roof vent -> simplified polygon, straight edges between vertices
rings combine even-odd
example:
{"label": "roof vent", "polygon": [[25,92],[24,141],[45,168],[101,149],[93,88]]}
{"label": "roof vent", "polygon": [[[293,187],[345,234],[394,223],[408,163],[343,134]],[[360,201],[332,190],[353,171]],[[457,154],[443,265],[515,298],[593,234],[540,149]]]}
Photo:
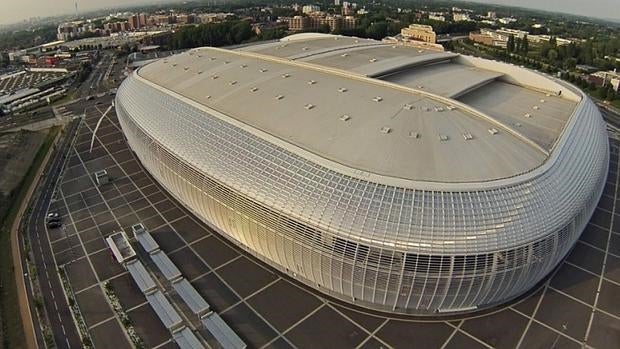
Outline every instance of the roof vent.
{"label": "roof vent", "polygon": [[347,92],[347,88],[341,87],[337,90],[342,93]]}
{"label": "roof vent", "polygon": [[425,50],[419,50],[416,52],[421,53],[425,52],[423,51]]}
{"label": "roof vent", "polygon": [[533,107],[534,110],[539,110],[540,109],[539,106],[535,105]]}
{"label": "roof vent", "polygon": [[281,75],[282,78],[286,78],[290,77],[290,74],[286,73]]}
{"label": "roof vent", "polygon": [[439,140],[443,142],[444,141],[448,141],[449,139],[449,137],[448,136],[443,134],[439,134],[438,136]]}
{"label": "roof vent", "polygon": [[521,127],[523,125],[521,123],[517,122],[513,124],[515,125],[513,126],[517,127]]}
{"label": "roof vent", "polygon": [[168,63],[168,60],[163,60],[164,65],[166,63]]}
{"label": "roof vent", "polygon": [[437,112],[443,112],[444,110],[444,108],[440,106],[437,106],[433,109]]}
{"label": "roof vent", "polygon": [[314,80],[310,80],[306,83],[309,85],[313,85],[316,84],[316,81]]}
{"label": "roof vent", "polygon": [[472,140],[473,138],[472,134],[470,133],[463,133],[463,136],[466,141]]}
{"label": "roof vent", "polygon": [[372,63],[377,62],[377,59],[376,58],[372,58],[368,61]]}
{"label": "roof vent", "polygon": [[342,121],[346,121],[350,120],[351,117],[348,115],[345,114],[339,117],[341,118],[338,118]]}
{"label": "roof vent", "polygon": [[177,63],[173,63],[172,66],[175,67],[177,66]]}
{"label": "roof vent", "polygon": [[452,111],[456,109],[456,107],[452,105],[450,105],[446,107],[449,111]]}
{"label": "roof vent", "polygon": [[390,46],[393,48],[397,48],[397,46],[395,45]]}
{"label": "roof vent", "polygon": [[359,40],[357,39],[354,40],[355,43],[359,43]]}
{"label": "roof vent", "polygon": [[525,112],[524,117],[529,118],[531,117],[531,114],[530,113],[526,113]]}
{"label": "roof vent", "polygon": [[418,90],[419,89],[423,89],[425,87],[422,85],[417,85]]}
{"label": "roof vent", "polygon": [[408,103],[406,104],[402,107],[406,110],[413,110],[413,108],[414,108],[412,104],[408,104]]}
{"label": "roof vent", "polygon": [[202,55],[198,54],[200,55],[197,55],[198,58],[202,58]]}
{"label": "roof vent", "polygon": [[258,88],[257,87],[253,87],[249,90],[252,92],[254,92],[258,91]]}
{"label": "roof vent", "polygon": [[267,69],[263,68],[262,68],[258,70],[262,73],[269,71]]}
{"label": "roof vent", "polygon": [[309,103],[304,106],[304,107],[306,110],[310,110],[314,108],[315,106],[312,104]]}
{"label": "roof vent", "polygon": [[189,68],[190,67],[186,66],[184,68],[185,71],[189,70]]}
{"label": "roof vent", "polygon": [[495,128],[489,128],[488,130],[491,135],[495,135],[498,134],[499,131]]}
{"label": "roof vent", "polygon": [[246,68],[247,66],[247,64],[243,64],[239,66],[242,68]]}
{"label": "roof vent", "polygon": [[376,102],[380,102],[384,99],[380,96],[377,96],[372,99],[372,100]]}
{"label": "roof vent", "polygon": [[551,94],[549,93],[544,94],[548,97],[551,97]]}
{"label": "roof vent", "polygon": [[545,99],[540,99],[540,100],[541,103],[545,103],[546,102]]}
{"label": "roof vent", "polygon": [[350,55],[348,53],[344,53],[340,56],[343,57],[347,57]]}
{"label": "roof vent", "polygon": [[420,134],[418,132],[410,131],[409,133],[409,137],[417,139],[420,138]]}
{"label": "roof vent", "polygon": [[380,133],[387,134],[391,132],[391,128],[386,126],[385,126],[380,129]]}
{"label": "roof vent", "polygon": [[234,85],[238,83],[237,82],[236,80],[233,80],[229,82],[230,85]]}
{"label": "roof vent", "polygon": [[216,60],[216,57],[209,57],[209,58],[211,61]]}
{"label": "roof vent", "polygon": [[279,100],[281,100],[285,97],[282,95],[278,95],[274,97],[276,98],[274,99]]}
{"label": "roof vent", "polygon": [[197,72],[198,75],[199,73],[199,75],[203,73],[204,72],[200,70],[200,71]]}
{"label": "roof vent", "polygon": [[205,96],[206,99],[211,99],[212,96],[210,95]]}
{"label": "roof vent", "polygon": [[212,75],[211,78],[212,79],[214,80],[219,78],[219,76],[217,75]]}
{"label": "roof vent", "polygon": [[306,51],[310,48],[306,47],[303,47],[302,50],[304,51]]}

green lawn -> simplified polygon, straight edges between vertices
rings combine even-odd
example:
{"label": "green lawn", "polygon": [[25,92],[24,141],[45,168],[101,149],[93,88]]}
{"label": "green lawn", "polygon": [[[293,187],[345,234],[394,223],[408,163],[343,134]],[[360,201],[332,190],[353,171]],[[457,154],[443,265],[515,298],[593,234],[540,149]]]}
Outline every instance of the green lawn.
{"label": "green lawn", "polygon": [[10,229],[16,217],[20,204],[24,200],[26,193],[54,140],[61,127],[53,127],[49,131],[45,140],[39,149],[33,161],[26,174],[14,192],[16,193],[12,199],[12,205],[4,212],[0,212],[0,280],[1,284],[0,295],[0,315],[2,326],[0,338],[2,338],[1,348],[25,348],[25,340],[19,308],[12,257]]}

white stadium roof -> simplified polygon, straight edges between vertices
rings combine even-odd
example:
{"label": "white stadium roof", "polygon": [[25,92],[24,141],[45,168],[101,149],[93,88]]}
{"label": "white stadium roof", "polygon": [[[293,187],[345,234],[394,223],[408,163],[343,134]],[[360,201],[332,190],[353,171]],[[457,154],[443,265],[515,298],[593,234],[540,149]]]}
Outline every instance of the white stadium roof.
{"label": "white stadium roof", "polygon": [[518,72],[526,72],[525,77],[511,75],[509,71],[493,70],[494,65],[450,53],[386,44],[371,40],[329,36],[308,37],[303,40],[290,40],[246,47],[235,51],[212,48],[196,49],[149,64],[138,71],[139,76],[161,87],[288,143],[292,150],[300,148],[326,159],[363,172],[408,180],[442,182],[479,182],[511,177],[530,171],[544,163],[560,137],[579,100],[568,88],[540,75],[519,68]]}

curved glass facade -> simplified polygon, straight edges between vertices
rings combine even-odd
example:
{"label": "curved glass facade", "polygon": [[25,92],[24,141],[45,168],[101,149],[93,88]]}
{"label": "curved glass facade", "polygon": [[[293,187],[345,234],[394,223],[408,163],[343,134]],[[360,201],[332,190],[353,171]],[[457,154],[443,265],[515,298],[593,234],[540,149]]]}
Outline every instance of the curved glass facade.
{"label": "curved glass facade", "polygon": [[560,152],[549,169],[535,176],[524,175],[493,183],[468,184],[461,191],[438,183],[425,184],[423,189],[396,187],[349,176],[313,162],[292,151],[278,146],[160,88],[153,86],[134,74],[125,81],[117,93],[116,107],[120,122],[129,144],[149,172],[174,196],[199,217],[216,228],[226,237],[267,263],[320,291],[348,302],[377,310],[418,315],[461,312],[493,306],[516,297],[533,287],[561,261],[576,241],[595,208],[605,183],[608,163],[608,146],[605,125],[595,105],[586,97],[578,106],[556,150]]}

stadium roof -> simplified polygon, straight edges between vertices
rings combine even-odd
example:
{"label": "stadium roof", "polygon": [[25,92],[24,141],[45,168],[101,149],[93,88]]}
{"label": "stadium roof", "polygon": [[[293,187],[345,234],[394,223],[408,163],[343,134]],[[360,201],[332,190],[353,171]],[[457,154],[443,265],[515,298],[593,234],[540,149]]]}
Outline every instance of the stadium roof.
{"label": "stadium roof", "polygon": [[510,177],[529,171],[545,162],[579,101],[570,91],[557,95],[562,86],[536,74],[519,68],[531,83],[509,71],[492,70],[493,64],[483,66],[456,54],[387,44],[371,40],[330,36],[300,35],[283,41],[246,47],[234,51],[212,48],[196,49],[149,64],[137,71],[141,77],[171,92],[192,100],[206,109],[225,115],[290,144],[291,150],[301,149],[362,172],[412,180],[442,182],[478,182]]}

